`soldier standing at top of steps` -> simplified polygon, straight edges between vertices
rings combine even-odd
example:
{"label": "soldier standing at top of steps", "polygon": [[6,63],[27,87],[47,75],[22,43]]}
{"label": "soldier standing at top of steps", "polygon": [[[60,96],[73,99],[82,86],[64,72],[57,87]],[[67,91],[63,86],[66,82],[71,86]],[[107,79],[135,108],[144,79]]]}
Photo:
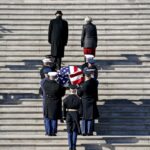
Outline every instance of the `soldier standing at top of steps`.
{"label": "soldier standing at top of steps", "polygon": [[44,117],[49,119],[47,129],[48,127],[48,135],[51,136],[56,136],[57,130],[57,121],[58,119],[62,119],[62,96],[66,95],[65,94],[65,88],[60,85],[55,81],[57,73],[58,72],[50,72],[48,73],[49,79],[50,80],[46,80],[43,85],[43,89],[45,94],[45,98],[44,113]]}
{"label": "soldier standing at top of steps", "polygon": [[61,11],[58,11],[54,14],[56,15],[56,19],[52,19],[50,22],[49,27],[48,37],[48,41],[51,45],[51,54],[55,59],[55,61],[57,69],[60,69],[61,67],[61,58],[64,57],[64,49],[67,44],[68,40],[68,24],[66,20],[62,19],[62,15],[63,15]]}
{"label": "soldier standing at top of steps", "polygon": [[77,94],[81,97],[82,101],[82,108],[83,106],[82,116],[81,131],[83,136],[88,135],[93,135],[94,125],[94,119],[98,118],[98,116],[99,116],[97,107],[96,103],[98,99],[98,81],[91,77],[91,71],[85,70],[84,75],[85,73],[85,81],[78,90]]}
{"label": "soldier standing at top of steps", "polygon": [[80,133],[80,123],[79,123],[81,112],[82,114],[82,104],[80,99],[77,95],[77,86],[73,85],[70,85],[70,92],[69,96],[68,96],[64,99],[64,103],[63,107],[64,117],[66,120],[67,126],[68,138],[69,150],[76,150],[77,134]]}

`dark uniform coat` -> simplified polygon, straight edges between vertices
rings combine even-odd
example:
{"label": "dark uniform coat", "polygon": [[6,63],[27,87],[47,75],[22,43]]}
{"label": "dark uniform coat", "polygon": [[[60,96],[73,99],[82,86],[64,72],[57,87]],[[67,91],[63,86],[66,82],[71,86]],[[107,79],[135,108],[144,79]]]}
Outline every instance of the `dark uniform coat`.
{"label": "dark uniform coat", "polygon": [[82,116],[84,120],[90,120],[98,118],[98,110],[96,104],[97,99],[98,101],[98,81],[92,78],[89,80],[84,82],[80,89],[78,89],[78,94],[82,99],[83,114]]}
{"label": "dark uniform coat", "polygon": [[52,80],[46,80],[44,83],[43,87],[45,92],[46,97],[45,99],[44,112],[44,116],[52,120],[59,119],[63,118],[62,117],[62,101],[61,99],[63,95],[64,97],[65,92],[65,88],[58,84],[56,81]]}
{"label": "dark uniform coat", "polygon": [[40,69],[40,73],[41,79],[44,79],[45,78],[44,71],[43,73],[44,69],[46,69],[47,68],[51,70],[52,71],[51,67],[49,66],[44,66]]}
{"label": "dark uniform coat", "polygon": [[84,63],[81,67],[81,69],[83,72],[87,69],[93,69],[94,71],[93,70],[94,74],[94,78],[97,79],[98,77],[98,70],[96,66],[96,65],[93,64],[91,67],[88,67],[88,63]]}
{"label": "dark uniform coat", "polygon": [[58,16],[57,18],[50,21],[49,28],[48,37],[48,41],[51,45],[51,55],[55,57],[62,58],[60,57],[64,57],[64,46],[67,45],[68,37],[68,25],[67,21],[63,20],[61,16]]}
{"label": "dark uniform coat", "polygon": [[91,48],[95,49],[97,46],[97,30],[95,25],[91,23],[87,23],[89,24],[83,25],[81,40],[81,47],[87,48]]}
{"label": "dark uniform coat", "polygon": [[[80,127],[79,122],[80,116],[82,112],[82,107],[80,98],[77,95],[73,94],[71,95],[70,95],[64,99],[63,109],[64,115],[65,119],[66,117],[67,128],[68,132],[72,132],[76,130],[77,128],[77,132],[80,133]],[[79,111],[68,111],[65,109],[76,109]]]}

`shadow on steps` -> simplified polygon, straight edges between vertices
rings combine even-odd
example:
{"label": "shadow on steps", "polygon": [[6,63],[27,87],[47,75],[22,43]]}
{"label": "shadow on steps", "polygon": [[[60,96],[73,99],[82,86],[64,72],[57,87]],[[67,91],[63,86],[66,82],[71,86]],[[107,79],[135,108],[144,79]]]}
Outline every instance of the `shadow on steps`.
{"label": "shadow on steps", "polygon": [[22,61],[19,61],[24,63],[24,65],[6,65],[5,67],[10,69],[11,70],[37,70],[40,68],[38,67],[42,65],[42,61],[40,60],[27,60],[23,59]]}
{"label": "shadow on steps", "polygon": [[111,100],[104,100],[104,103],[100,105],[98,105],[99,113],[100,116],[98,120],[98,123],[95,124],[95,130],[98,136],[99,135],[150,135],[150,100],[148,99],[135,101],[123,99],[118,100],[114,99],[109,99]]}
{"label": "shadow on steps", "polygon": [[39,95],[38,94],[30,93],[18,93],[20,94],[16,93],[0,93],[0,104],[11,105],[21,104],[20,98],[21,99],[31,99],[29,100],[35,99],[39,99]]}

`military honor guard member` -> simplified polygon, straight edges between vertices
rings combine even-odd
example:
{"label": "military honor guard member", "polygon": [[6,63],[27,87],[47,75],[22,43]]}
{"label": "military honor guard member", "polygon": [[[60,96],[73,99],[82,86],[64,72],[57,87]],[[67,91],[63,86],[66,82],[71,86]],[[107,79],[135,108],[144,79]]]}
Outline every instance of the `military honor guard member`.
{"label": "military honor guard member", "polygon": [[43,73],[44,69],[46,69],[47,68],[51,70],[52,72],[52,69],[50,67],[50,59],[49,58],[45,58],[42,60],[43,64],[42,68],[40,69],[40,73],[41,79],[44,79],[45,78],[44,71]]}
{"label": "military honor guard member", "polygon": [[[45,103],[46,97],[45,93],[44,88],[43,86],[46,80],[50,80],[48,78],[48,72],[51,72],[51,69],[49,68],[45,68],[44,67],[43,72],[45,78],[41,80],[40,84],[41,86],[41,88],[40,88],[42,92],[43,104],[43,111],[44,113]],[[44,116],[44,121],[45,131],[45,135],[48,135],[49,133],[48,129],[49,123],[49,119],[48,118]]]}
{"label": "military honor guard member", "polygon": [[49,79],[44,82],[43,87],[45,94],[45,98],[44,113],[44,117],[47,118],[48,118],[47,129],[49,137],[50,136],[56,136],[57,132],[57,123],[58,119],[62,119],[62,96],[66,95],[65,94],[65,88],[60,85],[55,81],[57,73],[58,72],[50,72],[48,73]]}
{"label": "military honor guard member", "polygon": [[70,92],[69,96],[67,96],[64,100],[63,107],[64,117],[66,118],[67,130],[68,134],[68,138],[69,150],[76,150],[77,135],[80,133],[80,121],[79,123],[81,112],[82,114],[82,107],[81,100],[77,95],[77,89],[76,85],[70,85]]}
{"label": "military honor guard member", "polygon": [[62,17],[63,13],[60,11],[55,12],[56,18],[51,20],[49,26],[48,37],[48,41],[51,45],[51,54],[55,59],[56,65],[58,70],[59,69],[61,68],[61,58],[64,57],[64,52],[66,44],[67,46],[68,38],[68,22],[66,20],[62,19]]}
{"label": "military honor guard member", "polygon": [[86,61],[81,67],[82,71],[85,72],[83,71],[87,70],[91,71],[91,76],[96,79],[98,78],[98,70],[96,65],[95,64],[94,56],[92,55],[85,55],[86,59]]}
{"label": "military honor guard member", "polygon": [[82,104],[83,110],[81,127],[81,131],[83,136],[88,135],[93,135],[94,127],[94,119],[98,118],[99,115],[96,103],[98,99],[98,81],[91,77],[91,72],[87,70],[83,73],[85,73],[85,81],[78,90],[78,94],[82,99]]}

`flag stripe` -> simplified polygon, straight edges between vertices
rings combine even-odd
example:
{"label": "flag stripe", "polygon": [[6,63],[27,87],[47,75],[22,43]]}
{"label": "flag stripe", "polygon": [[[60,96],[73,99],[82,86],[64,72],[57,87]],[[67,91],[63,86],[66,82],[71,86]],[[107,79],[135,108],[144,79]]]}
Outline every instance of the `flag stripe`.
{"label": "flag stripe", "polygon": [[83,83],[84,79],[83,77],[79,79],[71,82],[73,84],[79,84]]}
{"label": "flag stripe", "polygon": [[72,84],[76,84],[74,85],[78,84],[81,84],[84,80],[83,73],[81,69],[76,66],[69,66],[70,75],[69,76],[71,83]]}
{"label": "flag stripe", "polygon": [[79,75],[82,75],[84,73],[81,71],[79,72],[77,72],[73,74],[70,74],[71,79],[72,78]]}

